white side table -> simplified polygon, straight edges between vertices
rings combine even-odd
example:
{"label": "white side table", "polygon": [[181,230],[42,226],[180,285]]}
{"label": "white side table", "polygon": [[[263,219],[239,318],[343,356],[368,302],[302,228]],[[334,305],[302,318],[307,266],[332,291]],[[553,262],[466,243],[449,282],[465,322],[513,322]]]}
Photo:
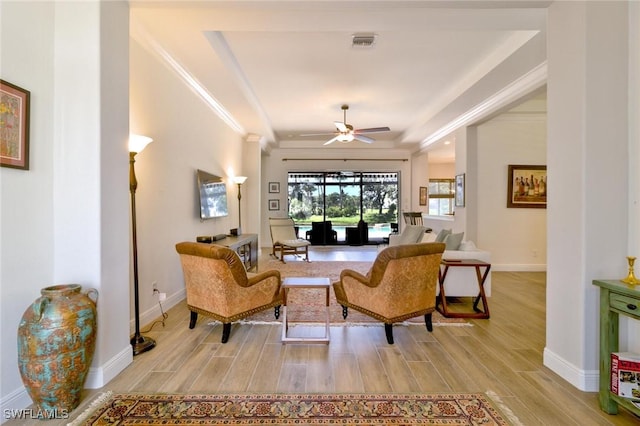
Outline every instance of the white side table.
{"label": "white side table", "polygon": [[[330,289],[330,278],[304,277],[289,277],[283,279],[282,286],[284,290],[284,310],[283,317],[282,344],[291,343],[321,343],[328,344],[330,340],[330,313],[329,309]],[[326,306],[325,329],[324,335],[319,337],[288,337],[289,322],[287,312],[287,298],[288,292],[292,289],[300,289],[302,288],[308,288],[325,289],[326,295]]]}

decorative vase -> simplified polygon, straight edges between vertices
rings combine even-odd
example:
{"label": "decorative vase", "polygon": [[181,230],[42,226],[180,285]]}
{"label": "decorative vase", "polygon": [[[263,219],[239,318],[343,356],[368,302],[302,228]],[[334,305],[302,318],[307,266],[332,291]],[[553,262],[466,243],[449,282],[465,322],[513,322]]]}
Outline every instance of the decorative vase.
{"label": "decorative vase", "polygon": [[96,336],[96,308],[98,292],[94,289],[81,294],[81,286],[77,284],[49,286],[41,290],[41,295],[23,314],[18,330],[18,363],[21,376],[28,393],[42,416],[49,416],[53,413],[68,413],[78,406],[84,383],[93,358]]}

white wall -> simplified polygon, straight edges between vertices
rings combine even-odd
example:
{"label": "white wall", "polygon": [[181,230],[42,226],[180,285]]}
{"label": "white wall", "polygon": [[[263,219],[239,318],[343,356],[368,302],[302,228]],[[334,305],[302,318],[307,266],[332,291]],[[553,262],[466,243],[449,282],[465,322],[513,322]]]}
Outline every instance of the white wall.
{"label": "white wall", "polygon": [[504,270],[517,271],[544,271],[546,267],[546,209],[533,208],[507,208],[508,165],[546,165],[546,114],[531,114],[505,113],[477,127],[477,191],[478,195],[476,220],[478,224],[476,245],[491,252],[492,268],[496,271]]}
{"label": "white wall", "polygon": [[[629,159],[629,129],[637,129],[638,122],[629,118],[629,51],[640,49],[637,40],[631,40],[627,31],[629,21],[627,2],[557,2],[550,5],[548,25],[548,172],[551,188],[548,199],[547,338],[544,354],[544,364],[581,390],[596,390],[598,385],[598,334],[599,291],[592,283],[592,279],[617,277],[624,274],[631,224],[637,224],[638,217],[629,217],[629,169],[636,166]],[[566,309],[569,304],[578,309]]]}
{"label": "white wall", "polygon": [[86,383],[86,387],[99,387],[124,368],[132,357],[127,334],[129,309],[120,302],[128,295],[127,262],[127,238],[128,232],[126,183],[127,177],[128,87],[128,8],[125,2],[39,3],[2,2],[1,48],[2,78],[31,91],[30,171],[0,169],[2,182],[1,327],[3,346],[0,383],[2,408],[22,408],[31,404],[18,375],[15,340],[17,327],[23,312],[40,294],[40,289],[54,284],[75,283],[98,290],[98,332],[96,350]]}
{"label": "white wall", "polygon": [[[20,407],[31,402],[26,395],[17,368],[16,336],[18,325],[23,313],[32,301],[39,296],[42,287],[52,284],[54,267],[52,254],[54,245],[53,232],[53,151],[52,136],[54,132],[53,116],[54,94],[52,81],[53,65],[54,8],[53,3],[4,3],[0,4],[0,61],[2,79],[31,91],[30,144],[30,171],[5,168],[0,168],[1,201],[0,246],[0,338],[2,345],[1,370],[0,374],[2,407]],[[25,27],[31,30],[23,31]]]}
{"label": "white wall", "polygon": [[455,167],[455,160],[454,162],[444,163],[429,163],[429,179],[454,179],[456,174]]}
{"label": "white wall", "polygon": [[[640,162],[640,26],[636,24],[640,21],[640,2],[630,2],[629,7],[629,43],[628,47],[629,67],[628,77],[629,81],[629,122],[628,126],[629,138],[629,194],[628,198],[629,220],[629,229],[628,254],[640,258],[640,167],[636,167]],[[622,328],[626,333],[626,339],[622,339],[622,349],[635,351],[640,354],[640,323],[626,318],[622,322]],[[640,275],[636,267],[636,276]]]}
{"label": "white wall", "polygon": [[[131,40],[131,82],[130,107],[132,132],[152,137],[154,141],[141,153],[136,156],[136,172],[138,183],[136,199],[138,234],[139,276],[141,323],[145,324],[161,313],[152,291],[152,283],[157,282],[159,290],[168,294],[167,308],[184,298],[184,282],[175,244],[182,241],[194,241],[198,235],[228,234],[230,229],[238,226],[237,185],[230,182],[229,176],[242,175],[250,176],[242,188],[243,222],[246,226],[245,232],[253,230],[248,219],[253,208],[249,201],[260,184],[252,164],[242,162],[243,138],[230,129],[198,95],[181,81],[175,73],[161,62],[156,55],[146,50],[137,41]],[[227,181],[229,216],[200,221],[195,174],[197,168],[222,177]]]}

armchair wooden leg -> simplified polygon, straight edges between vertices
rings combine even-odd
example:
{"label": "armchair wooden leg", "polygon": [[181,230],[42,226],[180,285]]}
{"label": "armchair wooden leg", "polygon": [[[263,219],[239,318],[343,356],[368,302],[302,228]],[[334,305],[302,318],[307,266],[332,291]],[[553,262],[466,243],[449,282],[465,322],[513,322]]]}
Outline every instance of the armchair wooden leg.
{"label": "armchair wooden leg", "polygon": [[432,317],[432,313],[429,313],[424,315],[426,327],[429,332],[432,332],[433,330]]}
{"label": "armchair wooden leg", "polygon": [[388,344],[394,344],[392,325],[393,324],[389,324],[385,323],[385,332]]}
{"label": "armchair wooden leg", "polygon": [[343,319],[347,320],[346,319],[348,315],[348,308],[346,306],[342,305],[342,313]]}
{"label": "armchair wooden leg", "polygon": [[221,342],[226,344],[229,338],[231,327],[231,323],[223,323],[223,329]]}
{"label": "armchair wooden leg", "polygon": [[279,319],[280,313],[280,305],[274,307],[274,313],[275,319]]}
{"label": "armchair wooden leg", "polygon": [[191,310],[190,315],[189,329],[193,329],[194,328],[197,321],[198,313]]}

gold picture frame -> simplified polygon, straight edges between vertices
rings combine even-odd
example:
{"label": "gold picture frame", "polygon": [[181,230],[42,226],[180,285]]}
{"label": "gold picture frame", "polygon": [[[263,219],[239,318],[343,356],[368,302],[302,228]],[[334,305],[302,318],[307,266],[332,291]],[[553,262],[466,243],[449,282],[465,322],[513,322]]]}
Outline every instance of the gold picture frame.
{"label": "gold picture frame", "polygon": [[422,206],[426,206],[427,204],[428,192],[428,188],[426,187],[420,187],[419,190],[419,205]]}
{"label": "gold picture frame", "polygon": [[29,168],[29,137],[30,115],[30,92],[22,88],[0,79],[0,166],[28,170]]}

